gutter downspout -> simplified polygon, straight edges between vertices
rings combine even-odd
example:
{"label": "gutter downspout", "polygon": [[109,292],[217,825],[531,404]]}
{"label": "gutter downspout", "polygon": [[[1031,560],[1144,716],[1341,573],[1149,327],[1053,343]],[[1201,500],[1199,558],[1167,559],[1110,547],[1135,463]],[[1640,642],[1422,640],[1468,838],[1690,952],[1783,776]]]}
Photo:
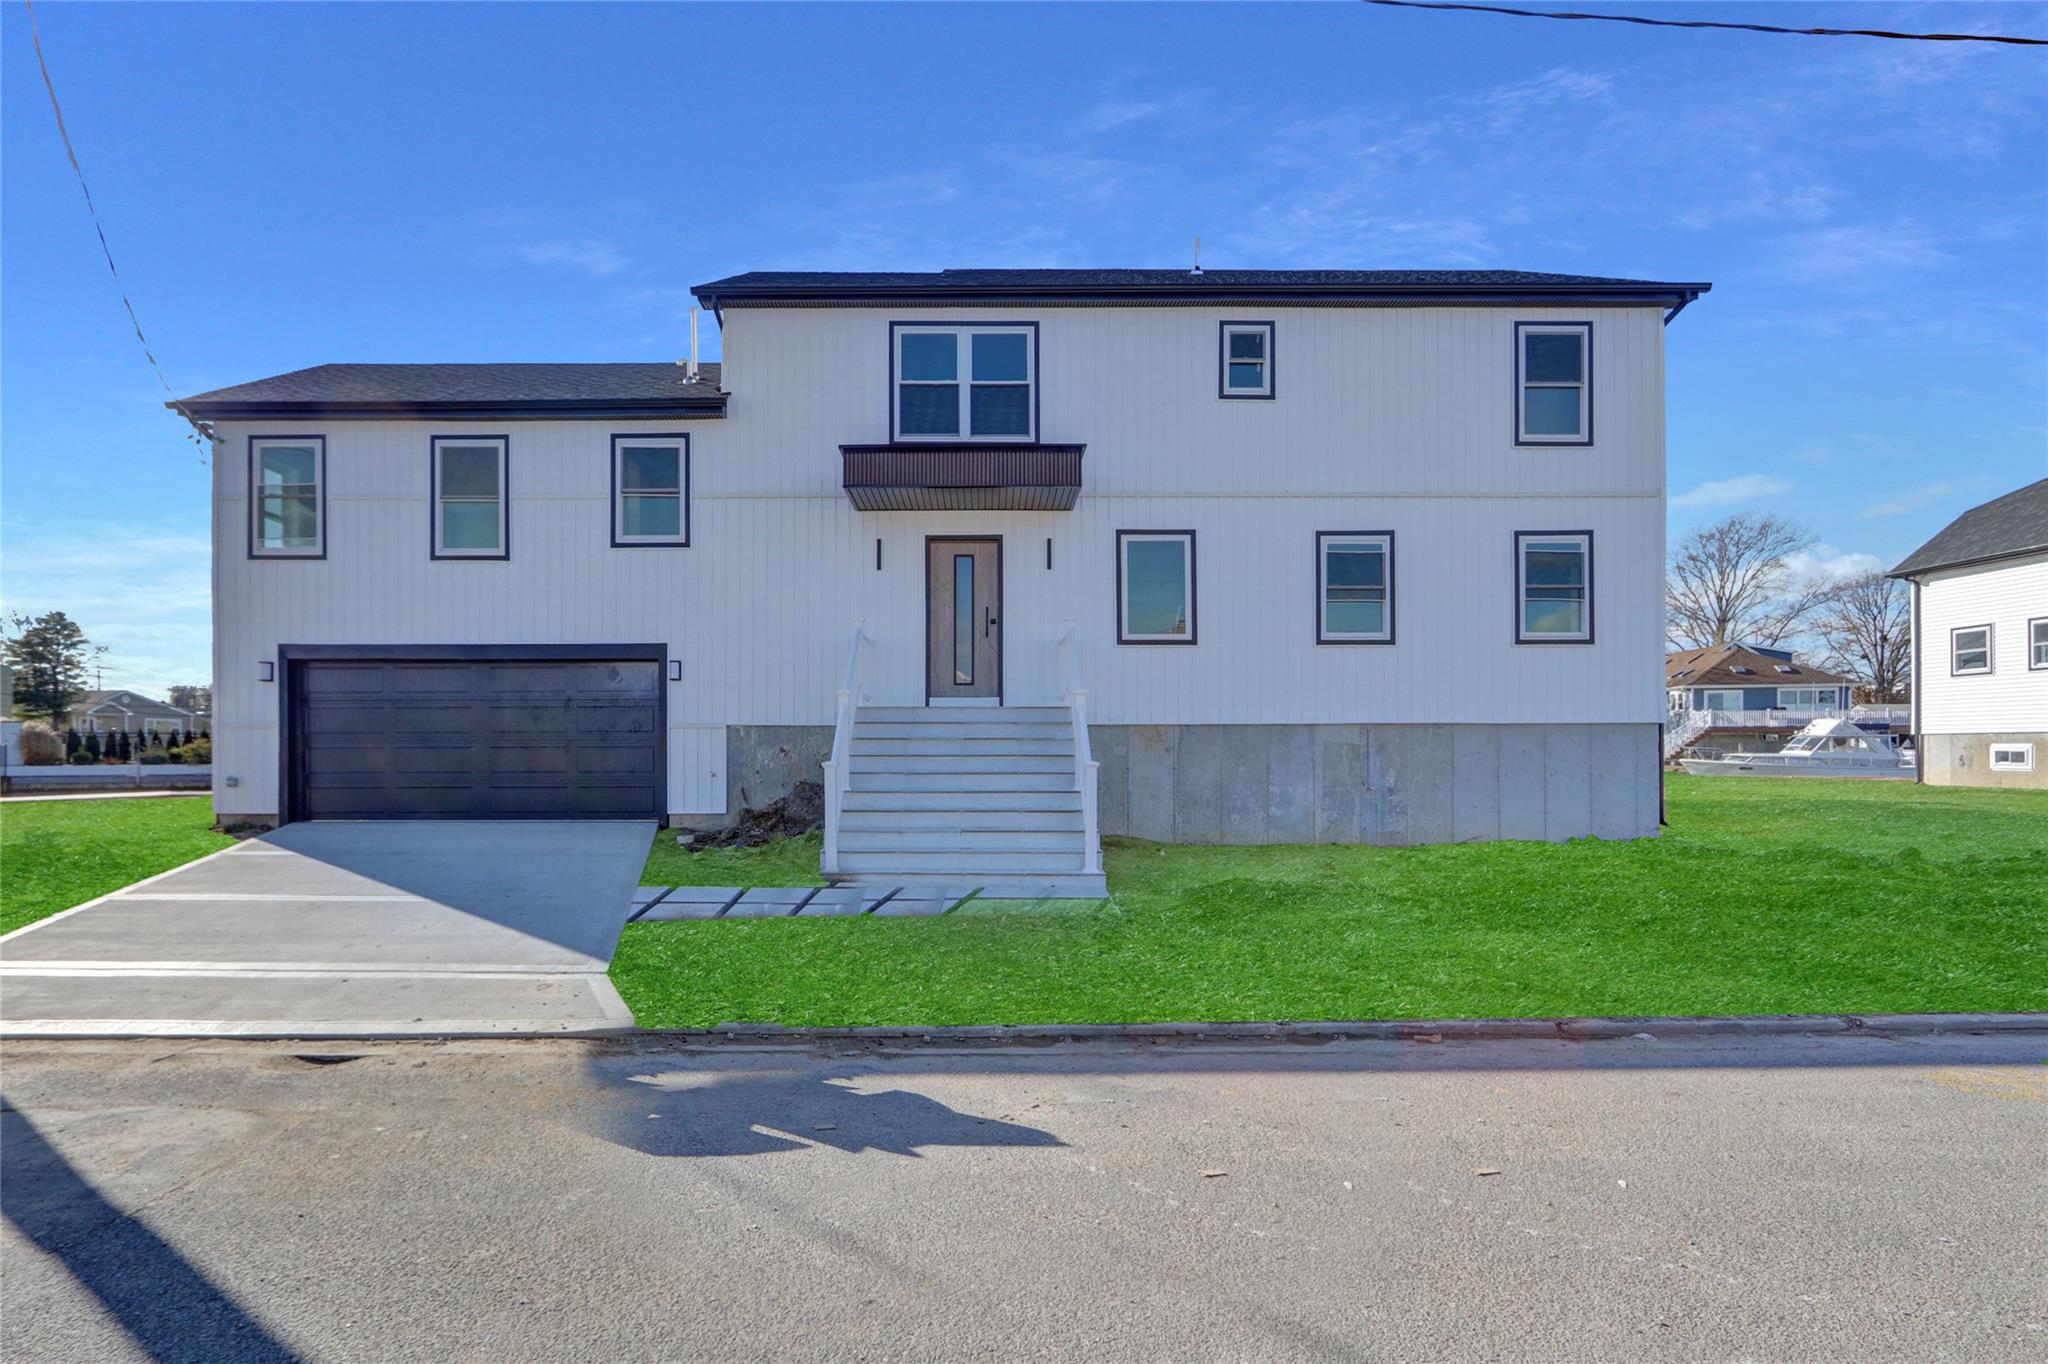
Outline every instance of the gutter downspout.
{"label": "gutter downspout", "polygon": [[1921,731],[1922,717],[1922,672],[1921,583],[1918,578],[1909,579],[1911,586],[1911,601],[1910,624],[1912,642],[1911,653],[1911,701],[1910,724],[1915,752],[1915,784],[1924,784],[1927,755]]}

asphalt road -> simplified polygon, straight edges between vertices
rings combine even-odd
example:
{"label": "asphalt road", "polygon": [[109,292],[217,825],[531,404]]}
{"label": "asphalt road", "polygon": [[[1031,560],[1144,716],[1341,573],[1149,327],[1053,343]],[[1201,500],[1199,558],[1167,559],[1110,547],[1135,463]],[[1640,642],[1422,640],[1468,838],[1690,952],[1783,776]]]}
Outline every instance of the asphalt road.
{"label": "asphalt road", "polygon": [[2,1354],[7,1361],[376,1361],[1423,1361],[1984,1361],[2048,1359],[2048,1045],[2041,1038],[1842,1039],[1396,1044],[1224,1048],[1082,1045],[1035,1051],[679,1051],[654,1040],[292,1046],[266,1043],[18,1043],[6,1048]]}

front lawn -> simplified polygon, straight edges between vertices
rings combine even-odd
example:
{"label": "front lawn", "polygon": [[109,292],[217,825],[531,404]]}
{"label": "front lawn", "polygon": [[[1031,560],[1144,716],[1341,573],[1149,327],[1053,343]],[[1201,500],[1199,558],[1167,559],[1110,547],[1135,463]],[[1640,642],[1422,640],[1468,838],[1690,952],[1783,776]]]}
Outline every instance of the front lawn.
{"label": "front lawn", "polygon": [[139,798],[10,802],[0,805],[0,933],[9,931],[232,844],[232,838],[211,831],[214,818],[210,797]]}
{"label": "front lawn", "polygon": [[[1398,850],[1349,847],[1177,847],[1114,839],[1105,851],[1112,903],[967,906],[940,919],[796,919],[635,924],[625,931],[611,974],[643,1027],[702,1027],[735,1020],[810,1025],[915,1025],[1145,1021],[2048,1010],[2048,795],[1882,782],[1671,777],[1664,837],[1632,843],[1480,844]],[[664,836],[647,866],[652,884],[776,884],[727,853],[685,856]],[[799,881],[815,880],[816,837],[743,855]]]}

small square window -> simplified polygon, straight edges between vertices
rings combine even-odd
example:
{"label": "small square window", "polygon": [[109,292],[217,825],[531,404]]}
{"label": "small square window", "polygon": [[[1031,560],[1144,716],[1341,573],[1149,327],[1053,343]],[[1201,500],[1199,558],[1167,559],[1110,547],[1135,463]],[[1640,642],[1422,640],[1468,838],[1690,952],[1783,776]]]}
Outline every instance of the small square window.
{"label": "small square window", "polygon": [[1591,643],[1593,638],[1592,570],[1591,565],[1592,531],[1569,532],[1516,532],[1515,537],[1516,643]]}
{"label": "small square window", "polygon": [[1270,322],[1223,322],[1220,328],[1219,397],[1268,399],[1274,397],[1274,324]]}
{"label": "small square window", "polygon": [[250,553],[252,557],[299,558],[324,558],[325,498],[324,464],[325,444],[323,436],[252,437],[250,438]]}
{"label": "small square window", "polygon": [[1992,627],[1988,625],[1956,628],[1951,631],[1951,675],[1986,674],[1992,672]]}
{"label": "small square window", "polygon": [[1389,644],[1394,643],[1393,532],[1317,532],[1318,609],[1318,644]]}
{"label": "small square window", "polygon": [[1117,580],[1118,640],[1120,644],[1194,644],[1196,584],[1194,531],[1147,531],[1117,530]]}
{"label": "small square window", "polygon": [[1590,323],[1542,323],[1521,322],[1515,323],[1516,444],[1590,444],[1592,439]]}
{"label": "small square window", "polygon": [[612,436],[613,497],[612,540],[613,547],[658,546],[687,547],[690,539],[688,435],[651,434]]}

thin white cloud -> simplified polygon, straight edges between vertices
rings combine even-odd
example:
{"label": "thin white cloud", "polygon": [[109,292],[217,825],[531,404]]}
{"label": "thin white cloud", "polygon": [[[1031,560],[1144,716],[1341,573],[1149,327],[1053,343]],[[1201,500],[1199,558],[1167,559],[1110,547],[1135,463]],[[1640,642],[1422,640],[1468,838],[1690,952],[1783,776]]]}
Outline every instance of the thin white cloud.
{"label": "thin white cloud", "polygon": [[54,610],[70,615],[92,643],[108,650],[99,664],[106,686],[126,686],[161,697],[172,684],[207,682],[211,674],[211,541],[202,528],[187,524],[146,525],[132,535],[105,539],[105,526],[61,517],[7,525],[5,592],[0,611],[37,615]]}
{"label": "thin white cloud", "polygon": [[1783,270],[1794,277],[1809,280],[1838,279],[1851,276],[1868,276],[1887,282],[1900,271],[1927,269],[1947,263],[1951,258],[1918,224],[1902,221],[1885,226],[1867,225],[1843,225],[1795,233],[1784,240]]}
{"label": "thin white cloud", "polygon": [[1886,563],[1875,555],[1864,552],[1840,551],[1827,544],[1817,544],[1810,549],[1787,556],[1786,567],[1793,577],[1803,580],[1839,581],[1884,569]]}
{"label": "thin white cloud", "polygon": [[538,266],[561,268],[595,277],[605,277],[623,272],[630,264],[624,251],[611,241],[597,237],[586,237],[519,242],[506,247],[505,254],[511,259]]}
{"label": "thin white cloud", "polygon": [[1906,515],[1953,494],[1956,488],[1949,482],[1934,482],[1907,490],[1861,508],[1857,513],[1858,518],[1869,519]]}
{"label": "thin white cloud", "polygon": [[1792,492],[1792,485],[1781,478],[1765,474],[1750,474],[1728,479],[1705,481],[1684,493],[1670,499],[1670,507],[1674,509],[1689,509],[1735,505],[1784,495]]}

